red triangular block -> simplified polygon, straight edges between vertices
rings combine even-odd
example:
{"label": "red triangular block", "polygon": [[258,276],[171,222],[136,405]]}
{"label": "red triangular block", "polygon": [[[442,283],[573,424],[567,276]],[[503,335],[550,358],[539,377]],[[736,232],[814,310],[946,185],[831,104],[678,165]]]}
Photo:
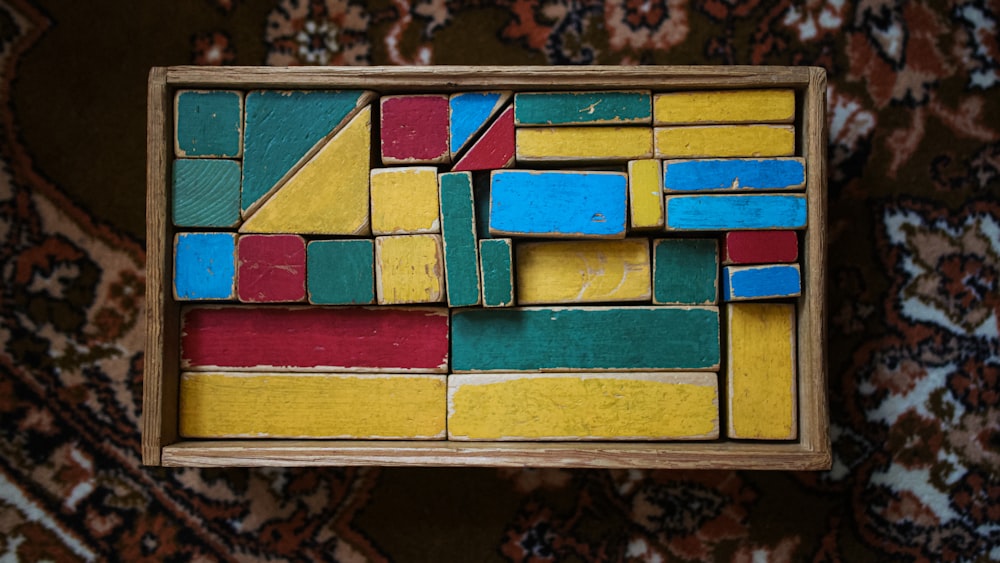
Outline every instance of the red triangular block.
{"label": "red triangular block", "polygon": [[503,168],[507,168],[513,165],[515,152],[515,134],[513,105],[509,105],[501,114],[453,167],[451,171],[465,171],[488,170]]}

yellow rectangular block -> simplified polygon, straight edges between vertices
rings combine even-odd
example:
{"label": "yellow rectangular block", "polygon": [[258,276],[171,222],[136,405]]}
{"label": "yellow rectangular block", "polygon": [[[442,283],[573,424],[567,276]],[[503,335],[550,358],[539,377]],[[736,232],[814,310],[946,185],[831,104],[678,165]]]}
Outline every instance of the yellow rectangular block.
{"label": "yellow rectangular block", "polygon": [[372,169],[371,174],[371,227],[374,235],[440,233],[437,168],[433,167],[400,167],[394,168]]}
{"label": "yellow rectangular block", "polygon": [[630,226],[633,229],[662,229],[664,225],[664,206],[663,179],[660,161],[653,159],[629,161],[628,165],[629,205]]}
{"label": "yellow rectangular block", "polygon": [[699,91],[662,93],[654,96],[654,125],[682,124],[757,123],[792,123],[795,117],[795,102],[794,91],[790,89],[759,89],[753,90]]}
{"label": "yellow rectangular block", "polygon": [[644,238],[618,240],[562,241],[527,243],[516,246],[517,302],[522,305],[624,301],[648,301],[651,297],[651,276],[649,240]]}
{"label": "yellow rectangular block", "polygon": [[795,305],[781,303],[732,303],[728,305],[728,438],[790,440],[797,438],[796,355]]}
{"label": "yellow rectangular block", "polygon": [[712,372],[691,373],[638,373],[616,374],[576,373],[522,374],[457,374],[448,376],[448,439],[453,440],[667,440],[716,439],[719,434],[717,374]]}
{"label": "yellow rectangular block", "polygon": [[623,127],[574,126],[568,127],[518,128],[516,132],[516,159],[520,162],[539,162],[556,161],[560,162],[613,161],[623,162],[634,159],[651,158],[653,153],[652,129],[648,127]]}
{"label": "yellow rectangular block", "polygon": [[181,374],[179,409],[180,435],[190,438],[345,438],[368,439],[444,439],[446,432],[446,375],[255,373],[232,372],[222,373],[189,373]]}
{"label": "yellow rectangular block", "polygon": [[788,125],[713,125],[701,126],[657,127],[655,131],[657,158],[747,157],[793,156],[795,152],[795,135],[794,126]]}
{"label": "yellow rectangular block", "polygon": [[443,301],[444,277],[444,267],[441,236],[432,234],[388,236],[375,238],[375,265],[377,300],[379,304],[437,303]]}

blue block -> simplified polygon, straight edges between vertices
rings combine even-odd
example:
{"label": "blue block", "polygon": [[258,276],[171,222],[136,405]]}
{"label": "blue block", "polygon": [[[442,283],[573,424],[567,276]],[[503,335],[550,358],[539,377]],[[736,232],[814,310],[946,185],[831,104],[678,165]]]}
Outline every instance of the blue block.
{"label": "blue block", "polygon": [[235,261],[236,235],[232,233],[180,233],[175,238],[174,284],[175,296],[177,300],[218,300],[233,299],[235,295]]}
{"label": "blue block", "polygon": [[449,119],[450,131],[450,151],[453,155],[459,152],[486,123],[494,113],[503,94],[499,92],[471,92],[454,94],[450,98],[450,115]]}
{"label": "blue block", "polygon": [[723,268],[723,297],[725,301],[734,301],[791,297],[795,297],[801,295],[801,279],[799,266],[795,264],[779,264],[777,265],[751,266],[732,266]]}
{"label": "blue block", "polygon": [[776,158],[772,159],[715,159],[664,161],[664,190],[685,192],[700,191],[802,189],[805,183],[805,172],[804,161],[799,158]]}
{"label": "blue block", "polygon": [[807,204],[805,195],[764,194],[746,195],[688,195],[666,196],[665,201],[665,212],[666,230],[671,231],[704,231],[792,229],[805,229],[807,222]]}
{"label": "blue block", "polygon": [[627,174],[622,173],[604,172],[533,171],[519,170],[501,170],[491,173],[490,235],[558,237],[624,238],[626,227]]}
{"label": "blue block", "polygon": [[177,93],[175,100],[175,152],[178,157],[209,157],[236,158],[241,155],[242,144],[243,100],[242,93],[235,91],[206,91],[184,90]]}

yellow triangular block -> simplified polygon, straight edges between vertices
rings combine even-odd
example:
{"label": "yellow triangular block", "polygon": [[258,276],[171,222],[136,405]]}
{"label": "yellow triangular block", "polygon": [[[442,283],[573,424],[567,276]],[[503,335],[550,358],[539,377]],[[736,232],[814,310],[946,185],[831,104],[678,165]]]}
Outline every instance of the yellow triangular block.
{"label": "yellow triangular block", "polygon": [[369,106],[364,108],[311,159],[282,186],[255,212],[243,224],[239,232],[357,235],[370,235],[369,214],[369,190],[371,127],[371,110]]}

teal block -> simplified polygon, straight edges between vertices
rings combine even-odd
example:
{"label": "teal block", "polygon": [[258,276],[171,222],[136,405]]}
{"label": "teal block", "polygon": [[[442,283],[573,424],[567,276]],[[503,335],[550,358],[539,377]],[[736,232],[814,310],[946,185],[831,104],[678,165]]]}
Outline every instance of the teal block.
{"label": "teal block", "polygon": [[441,219],[441,230],[445,263],[446,285],[448,304],[453,307],[473,306],[480,304],[480,280],[472,176],[468,171],[439,174],[439,188]]}
{"label": "teal block", "polygon": [[512,239],[485,239],[479,241],[479,251],[481,263],[483,303],[485,307],[505,307],[514,305],[512,253]]}
{"label": "teal block", "polygon": [[226,300],[235,298],[236,271],[235,266],[236,235],[232,233],[181,233],[175,236],[174,269],[174,297],[179,300]]}
{"label": "teal block", "polygon": [[173,195],[172,216],[174,225],[181,227],[233,227],[240,221],[240,199],[241,167],[239,161],[215,159],[176,159],[173,165]]}
{"label": "teal block", "polygon": [[520,93],[515,95],[515,125],[536,125],[611,124],[652,124],[651,94],[647,91],[605,91],[603,92],[556,92]]}
{"label": "teal block", "polygon": [[307,286],[310,303],[316,304],[347,305],[352,304],[370,304],[375,302],[374,283],[374,241],[365,239],[311,241],[307,247]]}
{"label": "teal block", "polygon": [[653,259],[653,304],[705,305],[718,303],[719,253],[717,239],[659,239],[654,242]]}
{"label": "teal block", "polygon": [[208,91],[182,90],[175,95],[175,152],[178,157],[204,157],[237,158],[241,156],[242,149],[243,101],[242,93],[237,91]]}

